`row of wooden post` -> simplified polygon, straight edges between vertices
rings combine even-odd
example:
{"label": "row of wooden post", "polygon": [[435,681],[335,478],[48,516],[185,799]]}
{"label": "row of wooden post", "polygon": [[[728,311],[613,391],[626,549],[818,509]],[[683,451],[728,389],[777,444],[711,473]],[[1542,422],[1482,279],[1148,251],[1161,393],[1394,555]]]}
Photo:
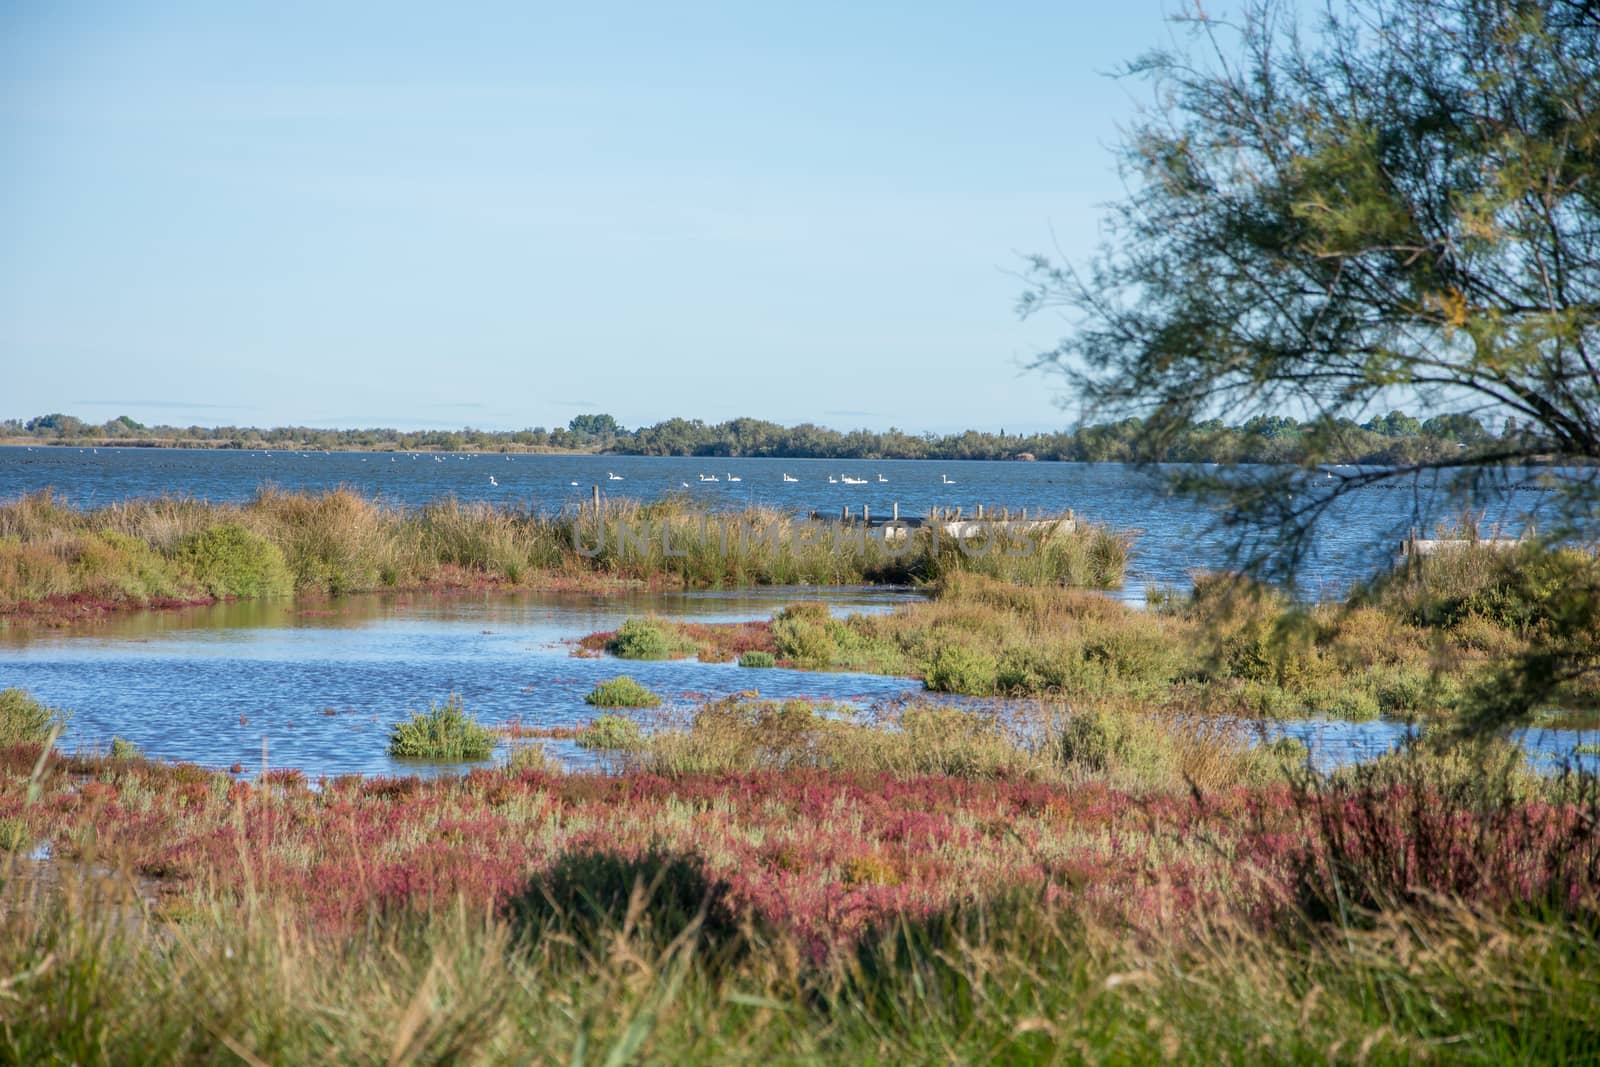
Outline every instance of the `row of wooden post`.
{"label": "row of wooden post", "polygon": [[[931,507],[929,511],[929,521],[960,521],[964,510],[958,505],[953,510],[946,508]],[[592,505],[597,514],[600,509],[600,487],[596,484],[591,487],[592,493]],[[849,505],[843,505],[841,509],[841,521],[848,522],[851,518]],[[870,523],[870,507],[864,504],[862,508],[862,523]],[[999,521],[1009,521],[1011,516],[1009,507],[1000,510]],[[985,506],[979,503],[976,507],[976,518],[980,520],[985,517]],[[892,519],[898,522],[899,516],[898,501],[892,505]],[[1028,521],[1028,508],[1022,507],[1018,517],[1020,521]],[[1074,516],[1073,510],[1068,508],[1067,518],[1070,522]],[[1035,519],[1042,518],[1041,513],[1036,512]]]}

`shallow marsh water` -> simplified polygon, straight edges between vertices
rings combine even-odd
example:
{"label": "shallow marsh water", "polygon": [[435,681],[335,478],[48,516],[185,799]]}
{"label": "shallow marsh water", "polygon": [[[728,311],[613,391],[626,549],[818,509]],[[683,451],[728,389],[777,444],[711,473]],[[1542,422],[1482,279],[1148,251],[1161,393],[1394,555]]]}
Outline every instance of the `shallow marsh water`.
{"label": "shallow marsh water", "polygon": [[[610,595],[561,594],[363,595],[320,601],[236,603],[164,612],[131,613],[83,629],[0,633],[0,687],[19,686],[74,714],[61,743],[69,749],[105,748],[114,735],[131,740],[150,756],[259,771],[265,737],[269,767],[297,767],[309,775],[451,773],[466,767],[397,760],[386,753],[389,724],[454,693],[486,724],[518,720],[530,727],[575,726],[595,713],[582,699],[598,681],[626,673],[665,698],[669,715],[704,701],[756,688],[763,697],[833,701],[865,711],[915,697],[964,704],[995,704],[927,695],[917,681],[858,674],[746,668],[688,660],[645,662],[572,656],[572,639],[617,625],[627,616],[653,613],[706,622],[763,619],[794,599],[824,599],[837,611],[883,611],[918,595],[912,589],[763,589],[728,592]],[[1290,734],[1306,741],[1322,766],[1371,757],[1395,745],[1407,731],[1402,723],[1305,720],[1263,724],[1262,735]],[[1531,754],[1549,766],[1600,733],[1544,730],[1524,736]],[[570,766],[595,765],[602,758],[564,741],[546,741],[548,749]]]}

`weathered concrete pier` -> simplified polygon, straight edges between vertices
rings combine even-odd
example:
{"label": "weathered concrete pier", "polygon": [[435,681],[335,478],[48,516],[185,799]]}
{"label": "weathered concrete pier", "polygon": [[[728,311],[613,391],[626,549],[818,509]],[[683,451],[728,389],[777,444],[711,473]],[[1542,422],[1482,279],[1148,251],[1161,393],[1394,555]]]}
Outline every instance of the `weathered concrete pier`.
{"label": "weathered concrete pier", "polygon": [[1465,538],[1442,538],[1426,539],[1420,537],[1417,528],[1413,527],[1408,536],[1400,544],[1400,556],[1407,558],[1423,558],[1450,552],[1477,549],[1496,551],[1512,550],[1529,542],[1526,536],[1507,537],[1496,534],[1486,538],[1476,537],[1476,529],[1469,531],[1472,536]]}

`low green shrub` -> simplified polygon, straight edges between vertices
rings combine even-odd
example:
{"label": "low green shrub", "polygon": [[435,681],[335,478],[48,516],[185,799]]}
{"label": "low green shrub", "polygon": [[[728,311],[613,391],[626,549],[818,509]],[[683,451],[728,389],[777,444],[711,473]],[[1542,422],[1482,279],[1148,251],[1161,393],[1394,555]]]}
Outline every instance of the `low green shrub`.
{"label": "low green shrub", "polygon": [[411,718],[392,725],[388,750],[391,755],[401,758],[443,760],[479,760],[489,756],[497,742],[494,733],[477,722],[465,709],[461,697],[452,693],[444,705],[432,704],[426,713],[412,712]]}
{"label": "low green shrub", "polygon": [[1353,721],[1371,721],[1380,717],[1382,710],[1379,698],[1368,689],[1356,684],[1348,684],[1334,687],[1320,688],[1309,691],[1304,695],[1304,705],[1307,711],[1315,715],[1321,715]]}
{"label": "low green shrub", "polygon": [[826,668],[832,663],[837,653],[837,645],[830,631],[834,622],[825,604],[806,602],[787,606],[774,617],[771,624],[771,631],[778,656],[805,668]]}
{"label": "low green shrub", "polygon": [[273,597],[291,595],[294,584],[282,552],[262,536],[236,523],[227,522],[190,535],[178,542],[174,552],[175,558],[212,597]]}
{"label": "low green shrub", "polygon": [[759,650],[750,650],[741,655],[738,661],[739,666],[749,668],[770,668],[776,665],[776,657],[771,653]]}
{"label": "low green shrub", "polygon": [[115,735],[110,743],[109,758],[116,760],[130,760],[142,758],[142,751],[135,743]]}
{"label": "low green shrub", "polygon": [[1063,725],[1056,741],[1057,757],[1064,767],[1099,774],[1114,772],[1135,780],[1147,780],[1157,778],[1162,765],[1173,761],[1175,745],[1173,737],[1155,722],[1144,715],[1097,708],[1072,714]]}
{"label": "low green shrub", "polygon": [[0,692],[0,746],[24,743],[43,743],[58,725],[64,725],[67,717],[66,713],[44,705],[21,688],[8,688]]}
{"label": "low green shrub", "polygon": [[549,772],[559,769],[559,765],[552,760],[544,746],[537,743],[515,745],[508,751],[504,764],[507,770],[518,772],[528,771]]}
{"label": "low green shrub", "polygon": [[651,621],[640,619],[627,619],[606,645],[606,651],[620,658],[639,660],[656,660],[674,658],[692,653],[695,646]]}
{"label": "low green shrub", "polygon": [[624,675],[598,682],[584,698],[586,703],[599,707],[619,707],[634,708],[655,707],[661,704],[661,698],[631,677]]}
{"label": "low green shrub", "polygon": [[998,683],[998,665],[993,657],[960,645],[951,645],[939,650],[925,676],[925,687],[931,691],[973,696],[987,696],[996,694]]}
{"label": "low green shrub", "polygon": [[574,741],[581,747],[590,749],[637,750],[645,744],[643,734],[638,722],[624,716],[603,713],[579,731]]}

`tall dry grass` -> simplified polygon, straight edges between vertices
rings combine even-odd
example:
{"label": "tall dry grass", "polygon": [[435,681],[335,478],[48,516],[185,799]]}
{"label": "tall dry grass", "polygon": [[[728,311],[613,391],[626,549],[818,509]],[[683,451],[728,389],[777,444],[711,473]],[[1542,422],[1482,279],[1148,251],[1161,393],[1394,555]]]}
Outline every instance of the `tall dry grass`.
{"label": "tall dry grass", "polygon": [[706,587],[932,581],[965,570],[1006,572],[1014,581],[1118,585],[1126,557],[1126,540],[1093,527],[1039,534],[1037,551],[1025,556],[999,551],[967,555],[925,532],[898,544],[858,527],[802,520],[766,507],[719,514],[674,497],[647,504],[621,498],[577,513],[552,514],[445,499],[417,508],[394,507],[346,488],[323,493],[288,492],[268,485],[243,504],[214,504],[183,497],[147,498],[94,509],[73,508],[48,491],[0,504],[0,605],[19,605],[72,596],[133,603],[213,595],[250,595],[230,589],[216,594],[214,576],[197,574],[185,551],[206,538],[212,548],[250,538],[213,536],[219,527],[236,528],[269,544],[281,557],[295,590],[325,594],[470,582],[532,586],[567,579]]}

